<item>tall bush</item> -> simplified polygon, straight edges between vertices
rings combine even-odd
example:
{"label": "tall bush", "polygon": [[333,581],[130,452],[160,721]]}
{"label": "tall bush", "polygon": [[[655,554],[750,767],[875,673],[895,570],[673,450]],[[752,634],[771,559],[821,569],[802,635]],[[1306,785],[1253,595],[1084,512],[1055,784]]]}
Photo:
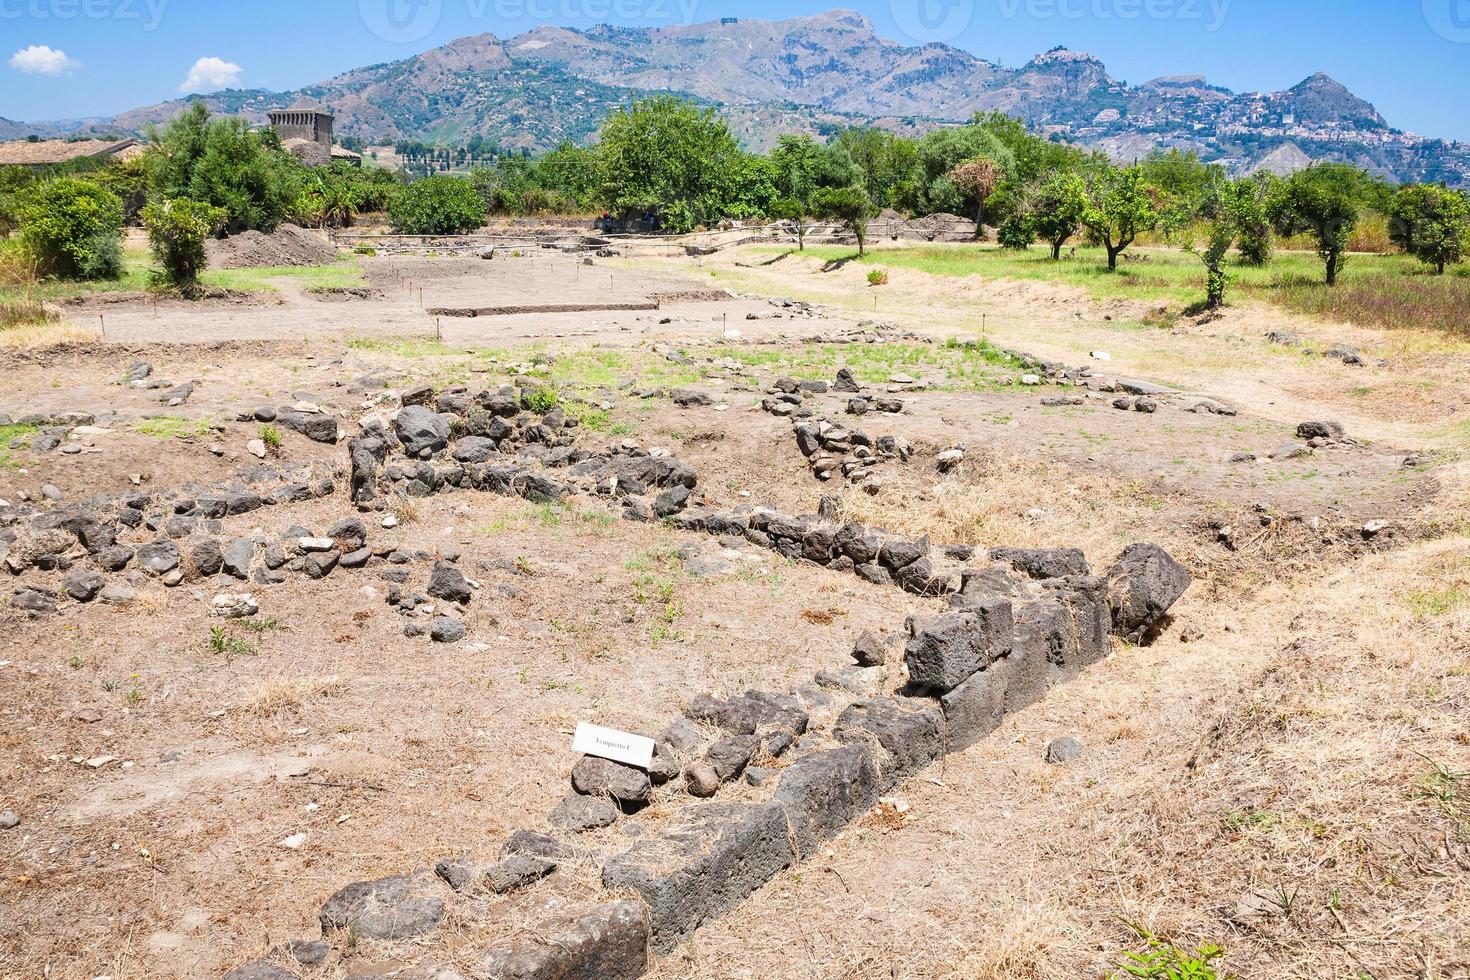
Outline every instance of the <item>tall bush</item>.
{"label": "tall bush", "polygon": [[23,245],[33,256],[42,274],[69,279],[116,279],[121,273],[121,232],[124,218],[122,200],[94,182],[76,177],[63,177],[39,183],[23,191],[15,209]]}
{"label": "tall bush", "polygon": [[394,231],[404,234],[421,235],[446,235],[468,233],[484,225],[486,214],[485,202],[468,180],[447,176],[431,176],[409,185],[395,195],[389,203],[389,218]]}
{"label": "tall bush", "polygon": [[224,209],[187,198],[151,202],[142,210],[142,217],[148,232],[150,247],[161,268],[158,278],[161,282],[174,287],[187,294],[195,290],[200,273],[206,266],[205,241],[219,230],[228,217]]}

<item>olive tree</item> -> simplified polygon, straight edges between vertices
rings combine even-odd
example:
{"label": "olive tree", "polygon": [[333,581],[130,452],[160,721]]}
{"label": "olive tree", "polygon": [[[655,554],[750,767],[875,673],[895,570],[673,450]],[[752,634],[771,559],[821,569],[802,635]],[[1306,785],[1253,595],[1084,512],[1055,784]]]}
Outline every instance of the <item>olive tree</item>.
{"label": "olive tree", "polygon": [[1390,212],[1390,232],[1392,240],[1421,261],[1435,268],[1437,274],[1443,275],[1447,266],[1461,261],[1470,247],[1470,200],[1463,192],[1432,185],[1416,185],[1402,188],[1395,196]]}
{"label": "olive tree", "polygon": [[852,231],[857,240],[859,257],[865,255],[865,241],[868,221],[878,214],[879,209],[873,205],[866,192],[861,187],[823,188],[813,194],[813,210],[818,217],[837,222]]}
{"label": "olive tree", "polygon": [[1088,186],[1081,221],[1106,248],[1108,271],[1116,271],[1118,256],[1132,244],[1139,233],[1152,229],[1160,218],[1155,196],[1145,181],[1142,169],[1136,165],[1124,168],[1108,167],[1096,175]]}
{"label": "olive tree", "polygon": [[1325,264],[1325,281],[1328,286],[1335,286],[1346,260],[1350,237],[1360,218],[1365,197],[1369,189],[1369,180],[1365,172],[1351,165],[1334,163],[1318,163],[1295,173],[1280,182],[1272,194],[1269,212],[1277,231],[1284,235],[1308,233],[1315,239],[1319,256]]}

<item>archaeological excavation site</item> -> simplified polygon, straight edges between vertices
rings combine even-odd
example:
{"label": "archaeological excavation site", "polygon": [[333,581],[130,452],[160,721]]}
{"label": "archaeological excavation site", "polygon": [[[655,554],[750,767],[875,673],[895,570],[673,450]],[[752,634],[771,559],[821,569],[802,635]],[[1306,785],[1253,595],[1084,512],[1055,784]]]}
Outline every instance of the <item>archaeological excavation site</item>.
{"label": "archaeological excavation site", "polygon": [[1464,799],[1466,567],[1454,463],[1436,403],[1464,379],[1379,335],[1253,306],[1162,321],[1152,305],[1045,283],[961,279],[897,268],[877,286],[866,269],[726,233],[676,247],[519,228],[513,242],[278,235],[238,244],[244,266],[354,262],[363,279],[349,287],[218,290],[192,300],[103,292],[67,304],[62,341],[5,349],[0,444],[0,973],[3,977],[503,980],[1165,976],[1114,972],[1162,951],[1225,949],[1231,976],[1465,976]]}

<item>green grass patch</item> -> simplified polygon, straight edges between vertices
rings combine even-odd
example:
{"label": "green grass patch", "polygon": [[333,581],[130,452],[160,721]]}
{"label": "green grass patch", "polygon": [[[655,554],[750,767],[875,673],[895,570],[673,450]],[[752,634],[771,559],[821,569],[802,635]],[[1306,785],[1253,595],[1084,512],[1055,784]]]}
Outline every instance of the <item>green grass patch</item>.
{"label": "green grass patch", "polygon": [[38,430],[36,426],[16,423],[12,424],[0,425],[0,469],[19,469],[20,463],[13,458],[11,451],[12,447],[19,449],[28,448],[30,444],[30,439]]}
{"label": "green grass patch", "polygon": [[1464,605],[1470,596],[1464,588],[1452,587],[1447,589],[1419,591],[1405,596],[1405,600],[1417,617],[1426,618],[1444,615]]}
{"label": "green grass patch", "polygon": [[123,255],[123,266],[121,276],[115,280],[47,280],[22,286],[0,286],[0,307],[8,307],[19,310],[27,308],[29,303],[54,302],[101,293],[147,290],[149,286],[151,273],[154,267],[150,253],[145,249],[125,249]]}
{"label": "green grass patch", "polygon": [[142,435],[163,439],[182,437],[197,437],[207,435],[211,427],[209,420],[190,419],[174,416],[161,415],[137,420],[131,424],[132,430]]}
{"label": "green grass patch", "polygon": [[210,269],[201,274],[200,281],[208,286],[241,291],[276,291],[279,285],[273,280],[288,280],[294,285],[307,289],[363,286],[367,284],[357,257],[346,255],[331,263],[315,266],[250,268],[244,269]]}
{"label": "green grass patch", "polygon": [[365,337],[348,340],[347,345],[350,349],[386,353],[405,358],[418,358],[450,355],[457,352],[438,340],[414,337]]}

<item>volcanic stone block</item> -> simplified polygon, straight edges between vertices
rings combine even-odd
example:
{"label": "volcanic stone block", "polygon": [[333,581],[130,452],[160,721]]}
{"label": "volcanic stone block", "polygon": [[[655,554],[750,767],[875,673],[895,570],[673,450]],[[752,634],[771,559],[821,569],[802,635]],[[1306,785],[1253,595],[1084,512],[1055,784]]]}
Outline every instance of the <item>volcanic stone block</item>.
{"label": "volcanic stone block", "polygon": [[891,571],[896,571],[926,556],[929,551],[929,542],[927,537],[914,541],[898,538],[892,538],[884,542],[878,556],[880,564]]}
{"label": "volcanic stone block", "polygon": [[424,934],[436,927],[443,914],[444,907],[442,899],[421,893],[409,877],[393,876],[373,881],[353,882],[334,893],[322,907],[319,917],[322,933],[350,929],[363,937],[387,940],[402,939]]}
{"label": "volcanic stone block", "polygon": [[537,938],[522,940],[487,950],[478,964],[483,975],[498,980],[634,980],[648,969],[648,949],[651,927],[647,908],[640,902],[630,900],[606,903],[554,922],[537,930]]}
{"label": "volcanic stone block", "polygon": [[944,751],[943,718],[938,707],[926,700],[902,697],[883,697],[867,701],[855,702],[843,711],[836,722],[835,737],[842,743],[874,740],[885,750],[879,758],[880,783],[885,788],[941,757]]}
{"label": "volcanic stone block", "polygon": [[224,975],[224,980],[299,980],[298,975],[290,972],[264,959],[260,959],[243,965],[232,970]]}
{"label": "volcanic stone block", "polygon": [[411,405],[402,409],[394,419],[393,428],[407,455],[414,457],[426,452],[431,453],[444,449],[449,439],[449,428],[447,422],[440,416],[422,405]]}
{"label": "volcanic stone block", "polygon": [[1110,651],[1111,612],[1108,601],[1108,580],[1101,576],[1067,578],[1065,588],[1056,592],[1057,598],[1068,608],[1072,620],[1075,645],[1074,656],[1079,665],[1086,666],[1104,660]]}
{"label": "volcanic stone block", "polygon": [[802,757],[782,772],[774,800],[783,808],[792,829],[797,855],[805,859],[815,853],[823,841],[835,836],[850,823],[874,805],[880,793],[878,771],[872,747],[862,742]]}
{"label": "volcanic stone block", "polygon": [[962,611],[948,613],[928,622],[907,644],[905,654],[912,682],[918,685],[946,690],[952,689],[996,657],[1005,654],[1010,648],[1013,631],[1012,605],[1009,599],[1002,596],[992,596],[970,601]]}
{"label": "volcanic stone block", "polygon": [[1143,642],[1162,621],[1170,608],[1186,591],[1192,580],[1189,572],[1160,547],[1147,543],[1130,545],[1108,574],[1110,603],[1114,630],[1131,642]]}
{"label": "volcanic stone block", "polygon": [[640,894],[651,910],[652,944],[656,951],[665,954],[706,921],[732,909],[794,861],[784,810],[779,804],[709,803],[685,807],[676,813],[661,833],[640,839],[629,851],[611,858],[603,865],[603,885],[610,890],[630,889]]}
{"label": "volcanic stone block", "polygon": [[572,771],[571,780],[574,788],[579,794],[593,796],[609,796],[623,803],[640,803],[648,801],[651,790],[650,778],[645,770],[595,756],[585,755],[577,762]]}
{"label": "volcanic stone block", "polygon": [[1005,680],[1004,707],[1007,714],[1021,710],[1034,704],[1044,696],[1050,684],[1047,659],[1048,649],[1045,627],[1033,622],[1022,622],[1017,624],[1012,649],[1005,662]]}
{"label": "volcanic stone block", "polygon": [[703,695],[697,697],[686,712],[689,718],[714,725],[732,734],[753,734],[766,728],[784,728],[796,734],[805,733],[808,722],[807,714],[794,703],[784,705],[753,690],[743,695],[722,700]]}
{"label": "volcanic stone block", "polygon": [[558,862],[550,858],[528,855],[512,855],[504,858],[486,870],[486,883],[497,895],[530,885],[550,874],[558,868]]}
{"label": "volcanic stone block", "polygon": [[1008,656],[996,659],[984,669],[974,674],[959,686],[941,696],[940,701],[946,724],[947,750],[952,753],[967,748],[996,729],[1004,716],[1008,674],[1011,668],[1011,662]]}
{"label": "volcanic stone block", "polygon": [[714,768],[717,776],[721,782],[727,782],[739,775],[760,746],[760,740],[753,734],[728,736],[714,743],[706,753],[705,761]]}
{"label": "volcanic stone block", "polygon": [[1033,579],[1045,579],[1073,575],[1091,575],[1091,569],[1081,549],[1069,548],[1029,549],[1011,548],[995,548],[990,551],[990,556],[993,560],[1006,563]]}

